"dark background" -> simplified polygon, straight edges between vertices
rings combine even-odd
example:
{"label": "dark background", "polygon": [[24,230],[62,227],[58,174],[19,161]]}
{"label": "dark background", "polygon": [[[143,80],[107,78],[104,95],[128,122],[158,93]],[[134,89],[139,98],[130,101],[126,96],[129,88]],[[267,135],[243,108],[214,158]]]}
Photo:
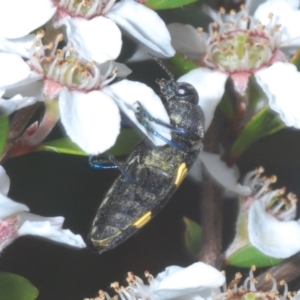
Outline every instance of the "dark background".
{"label": "dark background", "polygon": [[[93,254],[86,249],[79,250],[35,237],[21,237],[3,251],[0,257],[0,271],[16,273],[30,280],[40,291],[39,300],[83,299],[85,297],[95,297],[99,289],[109,290],[110,283],[117,280],[123,283],[127,272],[131,271],[143,278],[143,272],[148,269],[154,276],[168,265],[177,265],[186,266],[194,261],[187,253],[183,245],[183,236],[184,226],[181,217],[186,216],[200,222],[200,204],[201,184],[186,179],[164,209],[155,218],[133,237],[114,250],[100,255]],[[66,218],[65,227],[86,237],[95,213],[106,192],[118,175],[118,170],[99,171],[90,168],[86,157],[78,157],[48,153],[34,153],[7,161],[4,166],[11,180],[11,187],[9,195],[13,200],[27,204],[33,213],[45,216],[62,216]],[[243,155],[239,163],[242,174],[261,165],[265,167],[267,175],[278,174],[278,187],[286,186],[288,190],[300,195],[300,162],[299,158],[300,146],[300,135],[299,131],[285,129],[273,136],[261,139]],[[155,88],[154,79],[166,76],[154,61],[128,65],[134,72],[128,79],[144,82]],[[235,216],[237,211],[236,201],[228,200],[224,206],[224,248],[233,237]],[[190,12],[186,7],[169,13],[161,13],[166,21],[175,20],[186,23]],[[188,9],[198,9],[197,5]],[[249,272],[245,269],[244,274]]]}

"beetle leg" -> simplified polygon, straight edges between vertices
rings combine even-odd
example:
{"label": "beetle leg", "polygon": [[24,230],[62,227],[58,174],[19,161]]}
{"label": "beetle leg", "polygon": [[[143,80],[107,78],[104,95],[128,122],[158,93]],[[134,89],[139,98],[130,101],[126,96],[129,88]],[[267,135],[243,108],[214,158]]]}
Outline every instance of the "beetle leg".
{"label": "beetle leg", "polygon": [[101,155],[93,156],[89,156],[89,162],[90,166],[96,169],[109,169],[118,168],[131,183],[138,184],[132,177],[130,173],[128,171],[124,166],[123,164],[122,164],[112,156],[111,155],[103,154],[99,154]]}

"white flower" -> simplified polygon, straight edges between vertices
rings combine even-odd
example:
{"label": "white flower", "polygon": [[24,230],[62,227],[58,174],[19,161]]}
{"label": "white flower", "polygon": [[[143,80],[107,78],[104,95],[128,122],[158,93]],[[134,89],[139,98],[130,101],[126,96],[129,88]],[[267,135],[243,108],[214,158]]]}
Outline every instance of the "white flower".
{"label": "white flower", "polygon": [[25,36],[20,38],[12,39],[1,37],[0,38],[0,51],[3,51],[18,54],[24,57],[28,58],[29,53],[29,49],[31,48],[35,38],[35,34],[29,34]]}
{"label": "white flower", "polygon": [[250,187],[252,191],[251,195],[242,198],[244,210],[249,210],[248,227],[249,240],[254,246],[267,255],[277,258],[287,258],[300,251],[300,225],[299,220],[295,221],[297,206],[297,196],[291,193],[285,194],[285,188],[272,190],[270,189],[270,185],[276,181],[276,175],[269,178],[261,177],[263,170],[261,167],[260,169],[248,173],[244,179],[243,184]]}
{"label": "white flower", "polygon": [[157,13],[133,0],[122,0],[116,4],[114,0],[105,0],[101,1],[95,0],[90,1],[56,0],[14,0],[0,3],[0,37],[13,39],[23,37],[43,25],[51,19],[56,27],[64,24],[68,35],[67,38],[73,45],[78,53],[86,59],[95,61],[100,63],[117,58],[122,47],[121,32],[116,24],[117,24],[134,39],[144,44],[155,51],[166,56],[173,56],[175,52],[170,43],[170,35],[164,23]]}
{"label": "white flower", "polygon": [[[266,255],[276,258],[287,258],[300,251],[300,224],[299,220],[294,220],[297,208],[297,197],[291,193],[286,194],[285,188],[272,190],[270,185],[276,182],[276,176],[266,177],[262,177],[263,168],[258,169],[248,173],[242,183],[251,189],[251,194],[247,196],[243,195],[240,196],[240,210],[237,225],[237,232],[235,240],[227,251],[226,256],[228,257],[238,249],[250,243]],[[247,228],[247,231],[242,229]]]}
{"label": "white flower", "polygon": [[[276,281],[269,272],[267,276],[265,276],[265,281],[271,281],[271,289],[267,291],[256,288],[257,281],[253,273],[257,268],[253,265],[250,270],[249,275],[241,285],[242,276],[243,275],[239,272],[235,274],[235,278],[229,283],[229,289],[225,288],[223,293],[220,294],[215,297],[214,300],[228,300],[232,299],[239,300],[247,299],[260,300],[285,300],[289,299],[294,300],[298,300],[299,296],[296,293],[288,292],[288,286],[283,279],[278,285]],[[284,289],[282,294],[278,292],[278,287],[283,285]]]}
{"label": "white flower", "polygon": [[227,194],[225,195],[231,195],[233,192],[235,197],[236,194],[243,195],[249,195],[251,191],[249,187],[239,184],[236,179],[237,178],[236,173],[239,171],[235,168],[228,167],[224,161],[222,161],[220,155],[212,153],[206,152],[205,151],[200,153],[196,161],[190,170],[189,174],[194,180],[198,181],[202,181],[202,174],[203,170],[202,165],[206,168],[205,169],[211,178],[223,188],[224,188]]}
{"label": "white flower", "polygon": [[[98,154],[103,152],[114,145],[120,129],[120,121],[119,106],[123,111],[146,135],[146,129],[137,120],[135,114],[137,108],[136,104],[137,100],[147,109],[149,113],[169,124],[169,117],[159,97],[148,87],[141,83],[124,80],[108,85],[118,74],[115,66],[119,66],[120,73],[128,74],[128,67],[111,62],[99,65],[81,60],[77,57],[77,53],[67,47],[55,53],[55,46],[47,57],[42,42],[43,32],[39,32],[32,49],[30,58],[27,63],[20,57],[15,54],[7,53],[0,53],[1,68],[0,73],[0,90],[5,91],[5,96],[18,94],[21,89],[25,95],[29,91],[34,99],[49,101],[59,98],[59,110],[62,122],[70,138],[89,154]],[[155,130],[164,131],[164,137],[171,139],[169,131],[161,126],[153,124]],[[157,145],[164,145],[163,141],[149,133],[149,138]],[[63,38],[58,34],[57,42]]]}
{"label": "white flower", "polygon": [[[117,282],[111,285],[119,295],[122,300],[126,299],[129,300],[166,300],[170,299],[177,300],[203,300],[210,299],[214,291],[224,284],[225,280],[225,276],[216,269],[201,262],[197,262],[185,268],[174,266],[167,267],[164,271],[158,274],[155,278],[146,271],[145,274],[148,279],[149,285],[145,285],[142,280],[142,279],[130,273],[128,273],[127,281],[129,286],[125,288],[119,286]],[[108,294],[101,291],[99,293],[103,295],[105,299],[110,299]]]}
{"label": "white flower", "polygon": [[[0,115],[4,114],[8,115],[15,111],[19,109],[35,103],[36,99],[33,97],[27,96],[23,96],[19,94],[15,95],[9,100],[2,98],[8,88],[12,88],[15,86],[15,82],[19,82],[22,85],[23,82],[29,80],[28,73],[29,67],[26,65],[22,65],[16,70],[11,70],[8,72],[3,70],[0,75],[0,81],[1,79],[0,88]],[[20,62],[24,61],[16,55],[0,55],[0,65],[4,67],[5,65],[9,65],[13,62],[12,57],[18,57]]]}
{"label": "white flower", "polygon": [[17,238],[23,235],[35,235],[50,239],[51,240],[80,248],[86,247],[86,246],[81,236],[73,234],[69,229],[61,229],[65,218],[61,217],[50,217],[48,218],[29,213],[29,209],[26,205],[13,201],[6,196],[9,189],[10,181],[2,166],[0,166],[0,252]]}
{"label": "white flower", "polygon": [[188,82],[195,86],[198,91],[200,100],[199,104],[204,109],[207,129],[213,117],[214,111],[223,94],[226,80],[230,76],[233,81],[235,89],[238,93],[243,94],[247,86],[249,76],[253,74],[269,100],[270,107],[278,113],[287,126],[292,126],[300,128],[300,120],[299,116],[300,104],[298,100],[300,93],[299,81],[300,77],[295,66],[287,62],[287,58],[300,46],[300,12],[293,1],[275,0],[269,0],[260,5],[261,1],[248,1],[247,6],[255,13],[251,16],[246,8],[237,13],[233,12],[229,15],[225,15],[222,9],[217,13],[204,5],[204,10],[213,18],[214,22],[210,24],[207,33],[201,29],[197,30],[191,26],[175,23],[168,26],[171,33],[174,48],[199,62],[200,67],[183,76],[180,80]]}

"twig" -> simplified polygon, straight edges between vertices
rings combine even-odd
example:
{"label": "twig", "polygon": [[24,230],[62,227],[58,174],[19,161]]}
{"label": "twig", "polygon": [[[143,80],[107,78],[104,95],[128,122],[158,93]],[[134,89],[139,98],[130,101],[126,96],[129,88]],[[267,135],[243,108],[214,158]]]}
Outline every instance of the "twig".
{"label": "twig", "polygon": [[[203,177],[203,189],[201,213],[202,228],[202,234],[201,249],[199,255],[199,260],[202,261],[219,269],[222,267],[222,259],[221,255],[222,249],[222,210],[223,206],[222,195],[222,191],[211,178],[204,174]],[[214,153],[218,151],[218,138],[216,125],[212,123],[209,129],[206,133],[205,140],[205,150]]]}

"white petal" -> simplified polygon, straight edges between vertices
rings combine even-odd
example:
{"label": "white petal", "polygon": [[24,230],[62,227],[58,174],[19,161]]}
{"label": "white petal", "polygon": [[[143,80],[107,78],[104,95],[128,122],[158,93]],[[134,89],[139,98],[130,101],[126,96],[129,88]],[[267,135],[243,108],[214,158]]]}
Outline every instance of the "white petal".
{"label": "white petal", "polygon": [[300,300],[300,290],[298,290],[297,294],[293,297],[290,299],[295,300]]}
{"label": "white petal", "polygon": [[277,258],[287,258],[300,251],[300,224],[295,221],[280,221],[265,211],[262,203],[258,201],[255,201],[250,208],[249,217],[248,229],[250,242],[261,251],[267,255]]}
{"label": "white petal", "polygon": [[[135,115],[136,107],[136,102],[139,101],[145,109],[149,112],[151,116],[169,124],[169,117],[162,103],[160,98],[155,94],[153,90],[146,85],[142,83],[133,81],[126,80],[122,80],[103,89],[102,91],[112,97],[120,108],[131,120],[142,131],[147,135],[149,139],[153,141],[156,146],[161,146],[166,144],[162,140],[154,136],[146,131],[145,127],[140,124]],[[162,135],[166,138],[170,140],[171,138],[170,131],[164,127],[151,122],[151,126]]]}
{"label": "white petal", "polygon": [[16,202],[8,198],[4,195],[0,194],[0,220],[1,220],[10,216],[20,213],[20,212],[29,211],[29,208],[25,205],[21,203]]}
{"label": "white petal", "polygon": [[194,27],[190,25],[186,25],[178,23],[172,23],[167,26],[170,32],[172,40],[172,46],[179,52],[186,55],[192,59],[197,60],[201,54],[205,53],[206,49],[205,42],[206,44],[207,34],[203,32],[201,38],[197,31]]}
{"label": "white petal", "polygon": [[223,274],[216,269],[208,265],[201,262],[198,262],[191,265],[186,268],[183,268],[174,272],[163,279],[158,286],[155,292],[155,300],[162,299],[170,299],[179,297],[185,295],[198,293],[208,288],[216,288],[221,286],[225,282],[225,278]]}
{"label": "white petal", "polygon": [[249,14],[253,16],[258,6],[267,1],[268,0],[246,0],[245,3],[246,8],[249,13]]}
{"label": "white petal", "polygon": [[[24,97],[33,97],[39,101],[43,101],[44,96],[43,95],[44,84],[42,80],[37,81],[35,79],[39,79],[38,76],[34,78],[33,75],[20,83],[20,84],[16,84],[14,87],[6,89],[5,92],[4,97],[7,98],[12,98],[16,95],[19,94],[23,96]],[[20,85],[22,83],[26,83],[22,85]],[[34,80],[35,80],[35,81],[31,81]]]}
{"label": "white petal", "polygon": [[7,38],[19,38],[24,36],[28,34],[39,27],[45,24],[56,12],[56,8],[51,0],[11,0],[9,1],[1,1],[0,10],[0,36]]}
{"label": "white petal", "polygon": [[297,70],[295,66],[289,63],[278,62],[267,68],[261,70],[255,73],[255,76],[259,85],[260,85],[267,96],[269,100],[270,107],[279,114],[284,123],[288,126],[293,126],[300,129],[300,84],[299,86],[300,78],[300,74]]}
{"label": "white petal", "polygon": [[[295,7],[295,3],[284,0],[273,0],[271,1],[267,1],[258,7],[255,12],[254,17],[260,21],[263,25],[267,25],[270,23],[269,14],[272,13],[274,14],[274,24],[280,24],[283,26],[280,29],[283,35],[281,40],[285,42],[289,42],[289,44],[293,44],[295,42],[291,40],[299,37],[300,19],[300,11],[294,8]],[[299,7],[299,1],[298,4]]]}
{"label": "white petal", "polygon": [[22,224],[18,231],[18,235],[34,235],[43,237],[61,243],[67,244],[76,247],[82,248],[86,246],[81,236],[73,234],[70,230],[66,229],[62,229],[64,218],[62,217],[57,217],[47,218],[35,215],[28,213],[22,213],[19,218]]}
{"label": "white petal", "polygon": [[25,81],[29,78],[34,74],[31,70],[28,64],[19,56],[15,54],[10,53],[6,53],[0,52],[0,66],[1,64],[0,73],[0,89],[4,88],[5,89],[10,88],[16,86]]}
{"label": "white petal", "polygon": [[17,54],[21,55],[20,56],[28,58],[29,56],[29,50],[32,46],[35,39],[35,35],[31,34],[29,34],[24,37],[16,39],[6,39],[4,38],[0,39],[0,50],[9,52]]}
{"label": "white petal", "polygon": [[7,195],[9,190],[10,184],[10,180],[6,173],[5,169],[0,165],[0,194],[5,195]]}
{"label": "white petal", "polygon": [[171,38],[166,26],[162,19],[158,15],[157,13],[148,8],[143,5],[131,0],[122,0],[114,5],[110,11],[106,15],[107,17],[114,21],[124,30],[137,40],[152,49],[168,57],[173,56],[175,52],[171,45]]}
{"label": "white petal", "polygon": [[101,16],[88,20],[81,18],[69,18],[64,21],[67,28],[68,39],[72,42],[77,52],[85,58],[85,59],[94,61],[98,63],[102,63],[117,58],[120,53],[122,45],[121,32],[114,22],[104,17]]}
{"label": "white petal", "polygon": [[210,125],[213,118],[216,107],[219,103],[224,93],[225,85],[228,75],[220,72],[211,70],[206,68],[198,68],[193,70],[179,78],[177,82],[187,82],[193,85],[196,89],[198,93],[199,97],[199,104],[204,112],[205,120],[205,129],[207,130]]}
{"label": "white petal", "polygon": [[119,133],[120,127],[120,116],[118,108],[111,98],[99,91],[93,91],[88,93],[84,93],[79,91],[71,91],[66,88],[63,88],[60,94],[59,101],[61,120],[70,138],[81,148],[89,154],[98,154],[103,152],[113,146]]}
{"label": "white petal", "polygon": [[200,154],[194,163],[189,171],[188,175],[190,179],[191,179],[197,182],[201,182],[202,180],[202,166],[201,157],[200,159],[201,152]]}
{"label": "white petal", "polygon": [[219,155],[206,152],[200,153],[200,158],[209,174],[220,184],[225,188],[230,191],[238,194],[239,195],[248,195],[251,193],[251,189],[249,187],[240,185],[237,181],[237,177],[235,173],[235,169],[227,166],[226,163],[221,160]]}
{"label": "white petal", "polygon": [[16,95],[16,96],[8,100],[0,98],[0,115],[3,114],[8,115],[12,113],[17,110],[33,104],[36,103],[36,99],[33,97],[25,97],[25,98],[20,95]]}
{"label": "white petal", "polygon": [[108,70],[110,67],[112,70],[117,69],[117,77],[121,77],[122,78],[126,77],[133,72],[132,71],[132,70],[125,65],[126,64],[116,62],[114,61],[109,61],[98,65],[101,74],[105,74]]}
{"label": "white petal", "polygon": [[162,54],[150,48],[143,44],[139,44],[135,52],[134,53],[126,62],[136,62],[141,61],[148,60],[152,59],[152,56],[156,58],[164,58],[166,57]]}

